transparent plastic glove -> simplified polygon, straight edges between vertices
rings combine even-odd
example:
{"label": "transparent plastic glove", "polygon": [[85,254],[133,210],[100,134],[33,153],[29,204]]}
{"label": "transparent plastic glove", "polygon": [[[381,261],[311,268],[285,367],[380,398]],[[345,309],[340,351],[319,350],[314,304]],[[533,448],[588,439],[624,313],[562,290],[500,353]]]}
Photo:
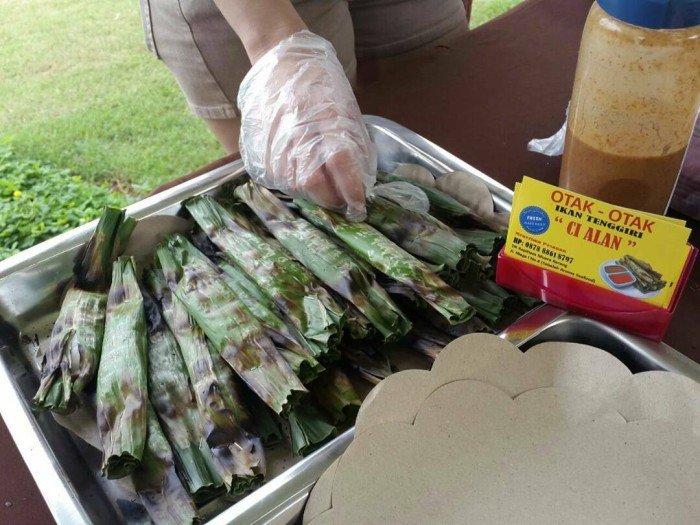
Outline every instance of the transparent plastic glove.
{"label": "transparent plastic glove", "polygon": [[301,31],[284,40],[258,60],[242,82],[238,98],[241,117],[240,149],[247,171],[254,180],[270,188],[280,190],[294,197],[309,198],[324,207],[344,213],[348,219],[359,221],[366,217],[365,198],[376,179],[376,152],[362,120],[360,111],[349,83],[330,43],[311,32]]}

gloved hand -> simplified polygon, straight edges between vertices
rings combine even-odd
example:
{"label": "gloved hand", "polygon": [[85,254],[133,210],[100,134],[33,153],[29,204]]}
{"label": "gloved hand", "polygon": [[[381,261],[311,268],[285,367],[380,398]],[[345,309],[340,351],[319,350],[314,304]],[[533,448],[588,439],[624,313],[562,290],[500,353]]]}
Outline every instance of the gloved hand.
{"label": "gloved hand", "polygon": [[344,213],[348,219],[359,221],[366,217],[365,196],[376,180],[376,151],[370,140],[350,85],[330,43],[309,31],[301,31],[282,41],[258,60],[242,82],[238,98],[241,115],[240,149],[247,171],[254,180],[270,188],[280,190],[294,197],[307,198],[324,207]]}

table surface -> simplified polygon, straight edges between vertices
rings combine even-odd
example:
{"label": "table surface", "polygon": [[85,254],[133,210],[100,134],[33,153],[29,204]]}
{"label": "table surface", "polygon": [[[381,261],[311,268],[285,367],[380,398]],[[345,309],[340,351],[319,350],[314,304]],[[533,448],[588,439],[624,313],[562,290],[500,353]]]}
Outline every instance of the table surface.
{"label": "table surface", "polygon": [[[379,115],[396,121],[422,135],[496,179],[511,187],[526,174],[556,184],[560,160],[528,152],[524,147],[531,138],[550,136],[562,125],[571,90],[580,35],[591,0],[529,0],[509,14],[475,30],[448,47],[443,46],[422,57],[409,60],[389,60],[360,65],[358,72],[358,97],[363,113]],[[0,524],[37,525],[54,523],[51,516],[12,440],[4,423],[0,421],[0,470],[7,480],[0,484]],[[700,264],[695,267],[666,338],[666,342],[700,363],[700,344],[694,335],[700,318]],[[694,244],[700,244],[700,225],[692,222]]]}

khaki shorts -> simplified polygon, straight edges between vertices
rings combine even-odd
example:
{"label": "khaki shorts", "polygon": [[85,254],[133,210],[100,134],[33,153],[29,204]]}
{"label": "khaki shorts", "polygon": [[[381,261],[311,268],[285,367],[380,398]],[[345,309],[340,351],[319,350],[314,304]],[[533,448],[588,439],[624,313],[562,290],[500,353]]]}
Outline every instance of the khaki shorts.
{"label": "khaki shorts", "polygon": [[[206,119],[233,119],[238,117],[236,101],[239,86],[250,66],[244,47],[212,0],[141,0],[142,16],[147,46],[172,72],[188,100],[189,107],[197,115]],[[355,77],[356,59],[376,58],[406,53],[443,41],[467,30],[467,18],[462,0],[350,0],[350,4],[345,0],[293,0],[296,9],[309,28],[332,43],[349,78]]]}

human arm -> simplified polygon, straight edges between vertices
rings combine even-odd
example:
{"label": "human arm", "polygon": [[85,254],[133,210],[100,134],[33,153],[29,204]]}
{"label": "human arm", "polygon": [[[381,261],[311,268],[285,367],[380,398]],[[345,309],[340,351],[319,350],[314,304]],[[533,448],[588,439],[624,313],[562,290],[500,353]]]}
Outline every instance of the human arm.
{"label": "human arm", "polygon": [[308,28],[299,16],[289,0],[214,0],[222,14],[241,40],[253,65],[259,58],[281,41],[295,33]]}

